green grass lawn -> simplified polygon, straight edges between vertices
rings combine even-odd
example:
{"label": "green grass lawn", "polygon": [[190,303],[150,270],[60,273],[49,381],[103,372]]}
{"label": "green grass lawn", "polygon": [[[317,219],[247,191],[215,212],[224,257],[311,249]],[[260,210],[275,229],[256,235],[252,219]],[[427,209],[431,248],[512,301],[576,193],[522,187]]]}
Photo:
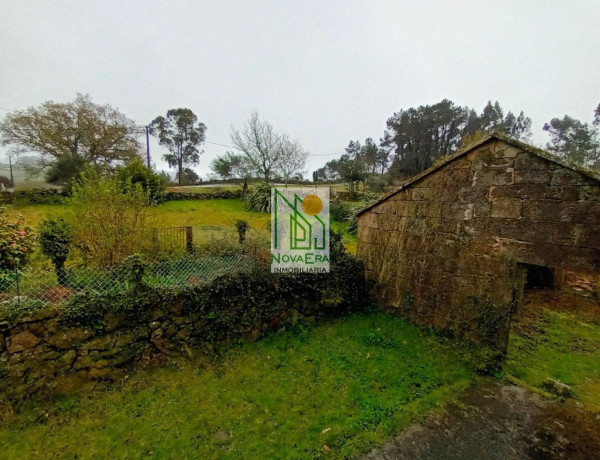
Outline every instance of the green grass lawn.
{"label": "green grass lawn", "polygon": [[165,368],[134,372],[126,382],[86,394],[64,397],[51,403],[28,404],[21,413],[0,424],[0,444],[3,458],[143,458],[346,458],[365,452],[389,439],[392,435],[446,402],[455,399],[475,378],[452,347],[397,318],[381,314],[367,314],[330,321],[314,327],[298,326],[291,330],[274,334],[257,342],[243,342],[216,357],[177,361]]}
{"label": "green grass lawn", "polygon": [[505,368],[505,372],[539,389],[546,378],[551,378],[571,386],[577,399],[592,411],[600,412],[600,319],[581,315],[576,312],[541,308],[529,327],[519,328],[511,333],[508,352],[508,358]]}
{"label": "green grass lawn", "polygon": [[[235,237],[235,221],[245,219],[254,230],[265,230],[270,219],[269,214],[246,211],[242,200],[236,199],[216,199],[214,200],[170,201],[152,209],[154,226],[165,227],[185,226],[190,225],[195,227],[194,236],[198,242],[204,242],[211,238],[217,238],[223,235],[223,229]],[[50,217],[55,218],[66,216],[69,211],[69,207],[64,205],[44,204],[19,204],[8,206],[9,215],[21,214],[25,216],[27,225],[37,227],[45,219]],[[334,222],[332,224],[332,229],[343,233],[344,242],[349,252],[356,253],[356,237],[345,232],[346,222]]]}

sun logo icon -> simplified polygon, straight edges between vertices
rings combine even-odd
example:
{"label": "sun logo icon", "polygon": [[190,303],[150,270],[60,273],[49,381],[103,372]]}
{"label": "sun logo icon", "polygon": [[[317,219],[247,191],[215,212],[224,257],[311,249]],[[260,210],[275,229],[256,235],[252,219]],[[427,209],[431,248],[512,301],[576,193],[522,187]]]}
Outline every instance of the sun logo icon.
{"label": "sun logo icon", "polygon": [[301,204],[303,212],[308,215],[314,216],[320,213],[323,207],[323,202],[319,196],[311,194],[304,197]]}

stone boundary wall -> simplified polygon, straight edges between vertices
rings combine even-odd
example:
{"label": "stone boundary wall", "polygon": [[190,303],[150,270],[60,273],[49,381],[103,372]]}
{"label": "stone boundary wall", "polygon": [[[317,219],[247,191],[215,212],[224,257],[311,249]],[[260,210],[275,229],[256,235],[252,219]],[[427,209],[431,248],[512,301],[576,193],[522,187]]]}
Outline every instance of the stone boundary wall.
{"label": "stone boundary wall", "polygon": [[[19,401],[35,394],[40,396],[67,393],[74,390],[84,382],[94,380],[113,380],[123,377],[131,367],[165,364],[173,356],[192,356],[199,345],[208,344],[213,339],[207,336],[211,320],[204,314],[183,314],[181,302],[174,302],[171,307],[145,312],[143,321],[133,322],[110,312],[105,317],[103,330],[64,324],[58,311],[46,311],[11,322],[0,320],[0,395],[8,401]],[[298,310],[285,310],[267,322],[232,329],[232,336],[246,336],[254,339],[259,337],[264,329],[281,327],[287,319],[295,321],[299,316]]]}

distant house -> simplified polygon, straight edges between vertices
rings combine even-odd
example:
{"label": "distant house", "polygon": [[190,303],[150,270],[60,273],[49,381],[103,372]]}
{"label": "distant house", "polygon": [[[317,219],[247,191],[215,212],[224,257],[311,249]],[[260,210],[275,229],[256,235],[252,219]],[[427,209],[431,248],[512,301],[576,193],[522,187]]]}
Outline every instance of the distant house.
{"label": "distant house", "polygon": [[597,281],[600,270],[600,176],[590,170],[569,163],[549,153],[500,134],[491,134],[467,149],[454,155],[415,177],[360,212],[358,219],[358,256],[364,261],[367,279],[375,281],[375,294],[385,304],[398,310],[412,322],[441,330],[506,350],[510,320],[521,299],[525,283],[530,287],[559,284],[566,275],[578,274]]}

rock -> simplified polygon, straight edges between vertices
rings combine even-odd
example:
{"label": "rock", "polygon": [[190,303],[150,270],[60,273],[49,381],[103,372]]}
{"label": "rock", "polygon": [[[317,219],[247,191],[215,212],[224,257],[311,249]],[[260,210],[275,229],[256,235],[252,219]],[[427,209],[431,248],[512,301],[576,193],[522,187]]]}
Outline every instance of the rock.
{"label": "rock", "polygon": [[547,391],[557,396],[562,397],[572,397],[573,393],[571,387],[565,384],[551,378],[547,378],[542,384],[542,387]]}
{"label": "rock", "polygon": [[188,326],[183,326],[177,333],[175,337],[176,341],[182,341],[184,342],[188,340],[191,335],[192,331],[192,328]]}
{"label": "rock", "polygon": [[70,328],[66,330],[59,330],[54,334],[46,337],[46,343],[53,347],[61,349],[69,349],[83,342],[93,336],[93,331],[81,328]]}
{"label": "rock", "polygon": [[124,320],[122,316],[118,315],[113,312],[109,312],[106,316],[105,318],[106,322],[106,329],[108,332],[113,331],[118,328],[123,324]]}
{"label": "rock", "polygon": [[101,336],[94,339],[82,345],[79,349],[86,350],[108,350],[114,347],[115,341],[115,337],[111,335],[107,335],[105,336]]}
{"label": "rock", "polygon": [[80,372],[67,374],[67,375],[57,377],[54,382],[55,390],[57,394],[70,394],[74,392],[79,391],[90,385],[90,382],[87,376],[87,372],[83,371]]}
{"label": "rock", "polygon": [[151,340],[153,341],[157,339],[160,339],[163,335],[163,330],[160,328],[153,330],[152,334],[151,335]]}
{"label": "rock", "polygon": [[8,347],[8,352],[13,353],[20,352],[31,349],[40,343],[41,339],[36,336],[28,330],[24,330],[24,331],[16,335],[10,337],[10,343]]}
{"label": "rock", "polygon": [[6,342],[3,335],[1,333],[0,336],[0,352],[3,352],[6,348]]}
{"label": "rock", "polygon": [[227,442],[229,438],[229,433],[221,429],[218,429],[214,435],[216,441],[220,444]]}
{"label": "rock", "polygon": [[94,380],[114,380],[115,375],[114,371],[108,368],[94,368],[89,370],[89,377]]}

